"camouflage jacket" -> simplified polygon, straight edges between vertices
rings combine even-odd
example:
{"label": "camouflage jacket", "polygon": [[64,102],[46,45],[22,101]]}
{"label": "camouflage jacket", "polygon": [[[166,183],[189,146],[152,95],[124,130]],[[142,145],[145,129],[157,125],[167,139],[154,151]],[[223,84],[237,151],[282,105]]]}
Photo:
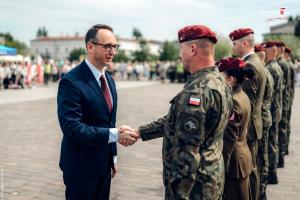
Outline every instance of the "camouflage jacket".
{"label": "camouflage jacket", "polygon": [[[166,199],[216,199],[220,197],[222,193],[224,178],[224,166],[222,154],[223,142],[223,133],[227,124],[233,104],[231,92],[229,88],[216,66],[200,70],[192,75],[186,84],[183,90],[170,101],[171,105],[168,115],[151,123],[139,128],[143,140],[147,140],[159,137],[163,137],[163,147],[162,151],[163,157],[163,174],[164,184],[166,188]],[[208,195],[213,198],[206,198],[202,195]]]}
{"label": "camouflage jacket", "polygon": [[279,122],[281,120],[282,110],[282,102],[283,82],[283,73],[281,68],[275,60],[273,60],[266,63],[266,68],[268,69],[272,76],[274,80],[273,98],[271,104],[271,112],[273,121]]}
{"label": "camouflage jacket", "polygon": [[290,104],[291,94],[291,83],[290,72],[290,68],[287,62],[284,58],[283,59],[282,57],[278,59],[278,63],[280,66],[283,72],[283,87],[282,102],[282,111],[284,111],[288,112]]}
{"label": "camouflage jacket", "polygon": [[272,123],[271,107],[271,103],[273,98],[274,80],[270,72],[266,67],[265,70],[267,78],[267,82],[266,83],[264,97],[262,107],[262,120],[263,126],[264,128],[268,128],[271,127]]}

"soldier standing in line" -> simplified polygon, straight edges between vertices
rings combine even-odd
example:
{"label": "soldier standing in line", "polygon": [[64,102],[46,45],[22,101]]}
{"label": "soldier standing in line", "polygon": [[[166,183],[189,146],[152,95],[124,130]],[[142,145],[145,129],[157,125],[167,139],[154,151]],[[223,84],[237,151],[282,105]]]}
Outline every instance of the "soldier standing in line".
{"label": "soldier standing in line", "polygon": [[284,166],[284,157],[286,153],[287,137],[287,127],[289,122],[288,118],[290,105],[291,97],[291,89],[290,68],[287,62],[284,57],[285,45],[283,42],[277,42],[275,43],[276,45],[278,50],[277,61],[281,68],[283,72],[283,86],[284,86],[282,98],[282,115],[281,120],[279,123],[279,129],[278,142],[279,146],[278,159],[278,163],[277,167],[279,168],[283,168]]}
{"label": "soldier standing in line", "polygon": [[224,189],[223,200],[251,200],[251,196],[249,179],[252,169],[252,159],[250,150],[247,143],[247,134],[249,119],[250,121],[251,107],[250,102],[248,97],[241,88],[241,84],[245,78],[252,79],[254,74],[251,69],[245,69],[246,64],[243,60],[235,58],[229,58],[225,59],[221,59],[217,65],[220,71],[228,84],[232,87],[233,97],[233,111],[224,133],[224,139],[223,154],[225,166],[225,185]]}
{"label": "soldier standing in line", "polygon": [[287,47],[286,46],[284,56],[287,61],[290,68],[290,72],[291,86],[291,96],[289,109],[288,116],[287,136],[286,152],[285,155],[288,155],[289,153],[289,149],[290,137],[291,129],[290,122],[292,110],[292,106],[294,98],[295,90],[295,78],[296,74],[294,65],[292,61],[291,54],[291,48]]}
{"label": "soldier standing in line", "polygon": [[[268,148],[269,136],[269,130],[272,124],[272,116],[270,111],[271,109],[271,104],[273,97],[274,80],[268,68],[265,65],[265,70],[267,78],[263,101],[261,115],[262,113],[263,133],[262,138],[259,142],[258,153],[258,167],[260,178],[259,199],[262,200],[267,200],[266,193],[267,181],[268,177],[269,167]],[[266,56],[266,49],[261,45],[255,45],[255,51],[256,53],[264,64],[265,64]]]}
{"label": "soldier standing in line", "polygon": [[178,38],[180,45],[180,56],[186,70],[190,72],[191,76],[182,90],[170,101],[171,105],[169,112],[166,116],[146,125],[142,126],[134,130],[139,134],[143,141],[163,137],[163,178],[165,189],[165,200],[171,200],[179,199],[184,200],[200,200],[198,199],[213,200],[222,199],[224,183],[224,163],[222,154],[223,144],[223,134],[229,119],[232,108],[232,97],[230,88],[215,65],[214,56],[214,46],[217,41],[216,35],[208,27],[201,25],[194,25],[182,28],[178,33]]}
{"label": "soldier standing in line", "polygon": [[257,163],[258,143],[262,138],[263,133],[262,126],[262,118],[261,114],[262,104],[264,93],[266,81],[266,76],[263,63],[261,61],[254,51],[254,33],[252,29],[248,28],[243,28],[233,31],[229,36],[233,43],[233,51],[236,55],[242,59],[247,62],[247,67],[251,68],[254,73],[254,77],[250,80],[245,80],[242,84],[242,88],[248,96],[250,100],[252,112],[247,137],[247,141],[251,152],[253,165],[253,170],[250,176],[250,182],[252,198],[254,200],[258,200],[259,186],[260,180],[259,182],[258,168]]}
{"label": "soldier standing in line", "polygon": [[281,119],[282,111],[282,107],[283,77],[283,73],[280,67],[276,61],[277,53],[277,48],[275,43],[271,41],[262,44],[266,50],[266,67],[270,72],[274,80],[273,98],[271,104],[272,124],[269,130],[268,147],[269,167],[268,184],[278,184],[277,171],[278,149],[278,126]]}

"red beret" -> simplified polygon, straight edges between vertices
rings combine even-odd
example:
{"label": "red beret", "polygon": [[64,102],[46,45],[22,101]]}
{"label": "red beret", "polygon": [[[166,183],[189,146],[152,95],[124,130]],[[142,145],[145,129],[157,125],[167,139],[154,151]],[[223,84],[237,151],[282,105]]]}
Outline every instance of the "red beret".
{"label": "red beret", "polygon": [[254,46],[254,51],[257,52],[266,51],[265,47],[262,45],[258,44]]}
{"label": "red beret", "polygon": [[254,31],[250,28],[242,28],[235,30],[229,34],[230,39],[233,41],[240,39],[250,34],[254,34]]}
{"label": "red beret", "polygon": [[261,44],[264,48],[269,48],[275,46],[276,46],[276,42],[272,41],[268,41]]}
{"label": "red beret", "polygon": [[285,46],[284,42],[279,41],[275,41],[277,42],[274,42],[277,47],[285,47]]}
{"label": "red beret", "polygon": [[215,33],[209,28],[205,26],[201,25],[191,25],[193,26],[188,26],[183,28],[178,31],[178,39],[179,43],[180,43],[197,39],[206,38],[210,40],[214,43],[218,42],[217,41],[217,39]]}
{"label": "red beret", "polygon": [[224,58],[226,59],[222,59],[215,64],[218,66],[220,72],[226,71],[229,70],[233,70],[244,69],[246,65],[246,62],[238,58]]}
{"label": "red beret", "polygon": [[290,54],[292,50],[291,48],[287,47],[285,47],[285,52]]}

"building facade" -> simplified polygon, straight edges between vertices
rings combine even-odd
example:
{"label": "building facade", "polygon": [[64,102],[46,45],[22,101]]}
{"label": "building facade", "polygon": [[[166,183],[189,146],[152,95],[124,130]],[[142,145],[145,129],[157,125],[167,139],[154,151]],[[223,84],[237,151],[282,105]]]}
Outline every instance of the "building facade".
{"label": "building facade", "polygon": [[[55,36],[39,37],[30,41],[30,50],[31,54],[36,58],[40,57],[49,57],[55,60],[64,60],[68,59],[71,51],[75,49],[81,48],[85,48],[84,36],[74,35],[76,36]],[[137,41],[133,39],[118,38],[118,42],[120,45],[120,49],[126,50],[124,51],[129,54],[139,49],[139,45]],[[158,55],[161,48],[163,44],[163,42],[151,40],[147,40],[150,50],[150,52],[155,55]]]}

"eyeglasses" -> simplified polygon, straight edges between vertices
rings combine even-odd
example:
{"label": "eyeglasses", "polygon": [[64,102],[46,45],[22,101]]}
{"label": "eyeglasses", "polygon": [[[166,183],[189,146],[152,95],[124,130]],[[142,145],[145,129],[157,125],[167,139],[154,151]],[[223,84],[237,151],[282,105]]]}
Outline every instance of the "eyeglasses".
{"label": "eyeglasses", "polygon": [[103,46],[106,51],[112,51],[114,48],[115,51],[119,49],[120,45],[116,44],[115,45],[109,44],[103,44],[95,42],[90,42],[93,44]]}

